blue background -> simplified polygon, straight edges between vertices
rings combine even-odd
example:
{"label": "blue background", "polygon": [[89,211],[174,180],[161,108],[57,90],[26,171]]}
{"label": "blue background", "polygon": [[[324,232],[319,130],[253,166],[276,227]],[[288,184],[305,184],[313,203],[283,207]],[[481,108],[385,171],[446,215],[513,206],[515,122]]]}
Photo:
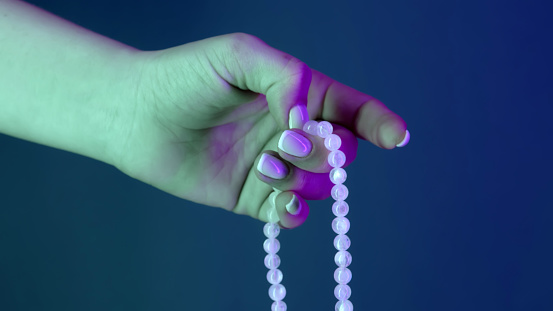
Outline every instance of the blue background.
{"label": "blue background", "polygon": [[[34,0],[37,5],[75,23],[140,49],[157,50],[231,32],[246,32],[257,36],[267,43],[294,56],[339,81],[378,98],[406,120],[413,137],[408,147],[387,151],[361,141],[357,159],[348,169],[348,179],[353,263],[352,300],[356,310],[553,310],[552,228],[553,221],[552,128],[551,8],[533,1],[195,1],[154,1],[102,0],[88,1]],[[0,135],[0,310],[270,310],[261,221],[179,199],[132,179],[106,164],[74,154]],[[310,201],[311,215],[302,227],[281,233],[281,256],[289,310],[332,310],[336,301],[333,295],[334,250],[330,201]]]}

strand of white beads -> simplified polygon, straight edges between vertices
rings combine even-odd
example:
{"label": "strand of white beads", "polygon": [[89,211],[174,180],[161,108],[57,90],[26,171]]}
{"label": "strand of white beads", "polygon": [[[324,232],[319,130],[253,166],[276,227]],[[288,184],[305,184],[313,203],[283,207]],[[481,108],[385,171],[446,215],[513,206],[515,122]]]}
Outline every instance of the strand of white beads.
{"label": "strand of white beads", "polygon": [[286,294],[286,290],[284,286],[280,284],[283,278],[283,273],[278,268],[281,262],[280,258],[277,254],[280,248],[280,243],[276,238],[280,232],[280,228],[278,224],[279,218],[275,206],[275,197],[281,191],[274,189],[275,191],[270,195],[269,199],[271,206],[267,213],[269,221],[263,228],[264,233],[267,238],[264,243],[263,247],[267,254],[264,260],[265,265],[269,270],[267,274],[267,279],[271,285],[269,289],[269,297],[274,301],[271,307],[271,311],[287,311],[287,306],[283,300]]}
{"label": "strand of white beads", "polygon": [[337,235],[334,241],[334,246],[338,251],[335,256],[335,262],[338,267],[334,273],[334,278],[338,284],[335,288],[334,294],[338,301],[335,307],[335,311],[353,311],[353,305],[349,299],[351,295],[351,288],[347,284],[351,281],[352,275],[351,271],[347,267],[352,263],[352,256],[347,250],[352,243],[346,234],[349,230],[350,226],[349,220],[345,217],[349,211],[349,207],[345,200],[348,196],[348,189],[343,184],[348,176],[342,167],[346,159],[345,154],[339,150],[341,144],[341,140],[339,136],[333,133],[333,127],[329,122],[325,121],[318,123],[312,120],[305,124],[303,130],[308,133],[324,138],[324,145],[330,152],[327,160],[332,169],[329,175],[331,181],[335,184],[331,190],[331,194],[335,202],[332,207],[333,214],[337,217],[332,221],[332,228]]}

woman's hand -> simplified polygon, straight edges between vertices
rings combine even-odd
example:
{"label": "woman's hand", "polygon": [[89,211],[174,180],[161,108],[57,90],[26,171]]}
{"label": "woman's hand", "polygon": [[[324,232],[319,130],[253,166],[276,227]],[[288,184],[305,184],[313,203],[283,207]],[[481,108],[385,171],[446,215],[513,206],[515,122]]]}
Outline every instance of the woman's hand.
{"label": "woman's hand", "polygon": [[[269,207],[269,195],[274,188],[284,191],[275,198],[281,227],[292,228],[302,225],[308,214],[307,200],[324,199],[329,196],[331,185],[327,177],[331,168],[326,162],[327,151],[321,138],[306,133],[300,129],[307,119],[305,106],[311,119],[323,119],[333,123],[336,134],[342,138],[342,150],[346,155],[348,164],[356,157],[357,137],[367,140],[382,148],[391,149],[404,139],[406,128],[405,122],[376,99],[341,84],[310,68],[299,60],[267,45],[256,37],[241,33],[236,33],[211,38],[159,51],[137,53],[136,64],[140,68],[138,76],[128,94],[129,116],[121,118],[124,135],[119,135],[114,160],[116,167],[131,176],[178,197],[202,204],[222,208],[267,222],[266,211]],[[299,210],[293,216],[285,207],[291,200]]]}
{"label": "woman's hand", "polygon": [[[356,136],[369,140],[381,147],[391,149],[404,136],[405,123],[380,103],[311,69],[294,57],[270,47],[256,37],[239,33],[215,37],[160,51],[143,52],[80,27],[23,1],[0,1],[0,69],[0,133],[90,157],[113,165],[129,175],[179,197],[206,205],[221,207],[239,214],[246,214],[265,221],[269,195],[273,187],[283,191],[275,199],[282,226],[290,228],[300,225],[307,217],[308,207],[304,199],[323,199],[329,195],[328,168],[325,159],[327,153],[320,138],[309,135],[300,130],[307,119],[307,109],[313,119],[324,119],[335,123],[349,162],[356,156]],[[303,154],[294,156],[294,142],[303,142]],[[285,210],[287,203],[298,214],[293,215]]]}

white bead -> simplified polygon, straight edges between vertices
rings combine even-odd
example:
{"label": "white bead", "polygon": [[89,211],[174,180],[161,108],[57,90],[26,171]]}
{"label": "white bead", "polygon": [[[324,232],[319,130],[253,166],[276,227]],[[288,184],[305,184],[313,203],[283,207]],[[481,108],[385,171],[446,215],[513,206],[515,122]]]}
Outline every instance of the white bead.
{"label": "white bead", "polygon": [[267,238],[275,238],[279,235],[280,231],[280,227],[275,223],[266,223],[263,229],[264,233]]}
{"label": "white bead", "polygon": [[348,268],[344,267],[339,267],[335,270],[334,277],[336,282],[340,284],[346,284],[350,282],[352,278],[352,274],[350,270]]}
{"label": "white bead", "polygon": [[346,300],[350,298],[351,294],[351,289],[349,285],[345,284],[338,284],[335,288],[334,292],[335,296],[338,300]]}
{"label": "white bead", "polygon": [[348,189],[345,185],[341,184],[335,184],[331,190],[331,192],[332,198],[337,201],[343,201],[348,197],[349,193]]}
{"label": "white bead", "polygon": [[274,301],[271,307],[271,311],[285,311],[287,310],[287,306],[285,302],[283,301]]}
{"label": "white bead", "polygon": [[327,136],[324,141],[325,147],[329,150],[334,151],[332,150],[337,150],[340,148],[341,144],[341,139],[338,135],[334,134],[331,134]]}
{"label": "white bead", "polygon": [[325,121],[321,121],[317,126],[317,135],[320,137],[325,138],[333,132],[333,127],[330,122]]}
{"label": "white bead", "polygon": [[337,250],[341,251],[343,250],[344,251],[348,249],[351,245],[351,241],[347,235],[339,234],[341,235],[337,235],[334,240],[334,245]]}
{"label": "white bead", "polygon": [[334,259],[337,266],[342,267],[347,267],[351,264],[352,260],[352,258],[351,254],[347,251],[343,250],[345,251],[341,251],[337,252]]}
{"label": "white bead", "polygon": [[270,253],[266,255],[264,260],[265,266],[269,269],[274,269],[278,268],[281,262],[280,258],[277,254],[271,253]]}
{"label": "white bead", "polygon": [[318,122],[313,120],[309,120],[304,124],[303,131],[305,131],[305,132],[313,135],[317,135],[317,130]]}
{"label": "white bead", "polygon": [[353,311],[353,304],[348,300],[339,300],[335,306],[335,311]]}
{"label": "white bead", "polygon": [[347,174],[345,170],[343,168],[339,167],[334,167],[330,172],[329,176],[332,183],[336,184],[340,184],[344,183],[347,178]]}
{"label": "white bead", "polygon": [[332,210],[335,216],[339,217],[343,217],[347,215],[349,212],[349,205],[344,201],[337,201],[333,203]]}
{"label": "white bead", "polygon": [[272,269],[268,271],[267,275],[267,279],[269,283],[274,284],[278,284],[282,281],[283,277],[283,273],[278,269]]}
{"label": "white bead", "polygon": [[273,284],[269,289],[269,295],[272,300],[277,301],[283,300],[283,299],[286,295],[286,291],[285,287],[281,284]]}
{"label": "white bead", "polygon": [[340,234],[345,234],[349,231],[350,225],[350,223],[348,219],[344,217],[337,217],[333,220],[332,225],[332,227],[335,233]]}
{"label": "white bead", "polygon": [[344,164],[346,160],[345,154],[340,150],[333,150],[328,156],[327,160],[330,166],[335,167],[342,167]]}
{"label": "white bead", "polygon": [[266,239],[263,245],[264,250],[268,253],[271,254],[277,253],[278,252],[280,248],[280,244],[278,240],[273,238],[274,239]]}

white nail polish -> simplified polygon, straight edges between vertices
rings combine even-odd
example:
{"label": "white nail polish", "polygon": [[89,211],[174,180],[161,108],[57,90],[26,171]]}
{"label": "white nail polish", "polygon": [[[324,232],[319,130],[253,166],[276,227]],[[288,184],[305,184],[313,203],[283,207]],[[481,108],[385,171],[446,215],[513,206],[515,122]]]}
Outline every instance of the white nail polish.
{"label": "white nail polish", "polygon": [[299,201],[295,194],[294,196],[293,194],[291,201],[286,205],[286,209],[290,214],[294,215],[298,215],[301,209],[301,206]]}
{"label": "white nail polish", "polygon": [[291,108],[289,114],[289,126],[290,130],[292,128],[303,129],[303,126],[309,119],[308,111],[307,110],[306,105],[302,104],[297,104]]}
{"label": "white nail polish", "polygon": [[276,196],[279,194],[275,191],[273,191],[269,196],[269,201],[270,203],[272,208],[275,208],[276,206]]}
{"label": "white nail polish", "polygon": [[269,220],[269,222],[276,223],[280,221],[280,219],[278,215],[276,208],[270,208],[267,212],[267,216]]}
{"label": "white nail polish", "polygon": [[275,157],[266,153],[263,153],[258,163],[257,168],[260,173],[268,177],[275,179],[281,179],[287,176],[289,171],[285,164],[281,161]]}
{"label": "white nail polish", "polygon": [[304,157],[310,154],[312,150],[312,145],[311,141],[302,135],[290,130],[287,130],[282,133],[278,143],[278,148],[290,155],[297,157]]}
{"label": "white nail polish", "polygon": [[407,130],[406,129],[406,133],[404,138],[400,143],[395,146],[398,147],[403,147],[408,144],[408,143],[410,139],[410,132]]}

